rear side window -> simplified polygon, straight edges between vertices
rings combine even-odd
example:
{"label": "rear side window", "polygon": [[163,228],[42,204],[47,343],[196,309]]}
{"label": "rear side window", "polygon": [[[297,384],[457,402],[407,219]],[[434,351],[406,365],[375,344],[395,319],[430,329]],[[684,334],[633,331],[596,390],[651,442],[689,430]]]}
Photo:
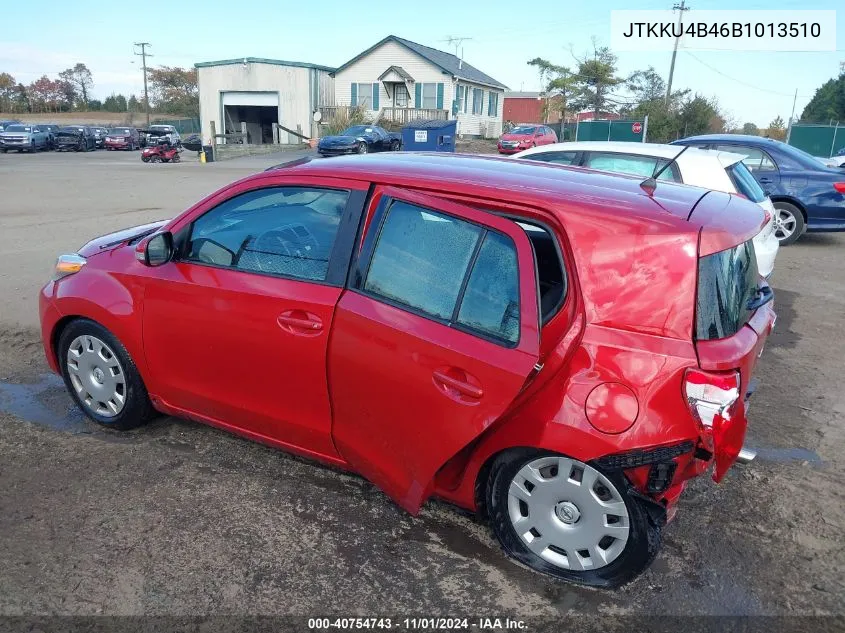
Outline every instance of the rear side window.
{"label": "rear side window", "polygon": [[[588,156],[584,166],[599,170],[631,175],[647,178],[651,177],[670,161],[653,157],[627,154],[595,152],[591,152]],[[661,173],[658,179],[678,182],[679,180],[673,166]]]}
{"label": "rear side window", "polygon": [[697,297],[696,322],[696,340],[712,340],[734,336],[745,324],[753,313],[748,304],[756,297],[759,275],[752,241],[748,241],[733,248],[700,258]]}
{"label": "rear side window", "polygon": [[572,165],[575,160],[577,153],[572,151],[553,151],[549,152],[535,153],[519,158],[523,158],[526,160],[530,160],[555,164],[568,165]]}
{"label": "rear side window", "polygon": [[715,149],[723,151],[746,155],[746,158],[742,161],[750,171],[772,171],[778,169],[767,153],[754,147],[733,145],[717,145]]}
{"label": "rear side window", "polygon": [[757,203],[764,202],[766,195],[743,162],[738,162],[728,167],[726,170],[738,192],[750,200]]}
{"label": "rear side window", "polygon": [[395,200],[389,207],[375,246],[363,288],[368,293],[392,303],[459,329],[464,329],[507,343],[517,343],[519,336],[519,299],[517,258],[515,246],[509,237],[448,215]]}

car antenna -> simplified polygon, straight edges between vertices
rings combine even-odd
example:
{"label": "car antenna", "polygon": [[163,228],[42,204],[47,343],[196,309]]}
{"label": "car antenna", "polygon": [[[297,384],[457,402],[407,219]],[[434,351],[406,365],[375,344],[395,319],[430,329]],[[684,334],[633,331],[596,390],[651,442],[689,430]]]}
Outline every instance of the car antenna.
{"label": "car antenna", "polygon": [[655,173],[650,177],[644,180],[640,184],[640,186],[649,196],[653,195],[657,185],[657,178],[671,165],[676,162],[680,155],[684,153],[690,146],[683,146],[683,148],[669,161],[665,164]]}

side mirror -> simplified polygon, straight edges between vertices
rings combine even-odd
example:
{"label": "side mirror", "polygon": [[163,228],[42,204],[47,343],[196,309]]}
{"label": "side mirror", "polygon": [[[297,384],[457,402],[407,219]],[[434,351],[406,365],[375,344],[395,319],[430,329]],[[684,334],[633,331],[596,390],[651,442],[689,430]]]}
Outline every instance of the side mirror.
{"label": "side mirror", "polygon": [[153,267],[162,265],[170,261],[173,255],[173,238],[171,232],[162,232],[153,235],[140,241],[136,247],[136,259],[147,266]]}

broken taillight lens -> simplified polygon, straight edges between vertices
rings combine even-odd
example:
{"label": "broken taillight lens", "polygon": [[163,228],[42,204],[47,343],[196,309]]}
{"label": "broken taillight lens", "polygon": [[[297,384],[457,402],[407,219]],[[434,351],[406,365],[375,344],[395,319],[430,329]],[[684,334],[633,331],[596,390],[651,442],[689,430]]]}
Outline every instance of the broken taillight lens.
{"label": "broken taillight lens", "polygon": [[684,383],[685,394],[689,408],[694,417],[706,428],[712,429],[714,418],[718,415],[726,419],[730,419],[730,410],[739,399],[740,375],[738,371],[718,372],[711,372],[695,369],[688,369],[685,374]]}

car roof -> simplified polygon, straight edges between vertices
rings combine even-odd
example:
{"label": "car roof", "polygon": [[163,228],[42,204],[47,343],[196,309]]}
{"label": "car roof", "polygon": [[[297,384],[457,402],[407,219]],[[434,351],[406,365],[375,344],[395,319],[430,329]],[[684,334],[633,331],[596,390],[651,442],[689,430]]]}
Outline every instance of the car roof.
{"label": "car roof", "polygon": [[728,142],[754,144],[777,144],[781,142],[775,139],[751,135],[729,134],[711,134],[707,135],[701,135],[686,137],[674,142],[680,144],[689,141],[712,142]]}
{"label": "car roof", "polygon": [[721,151],[706,150],[690,147],[682,155],[678,145],[631,142],[583,141],[579,142],[567,142],[544,145],[512,155],[510,159],[516,159],[535,154],[540,154],[552,151],[601,151],[670,159],[678,157],[678,162],[683,165],[698,166],[707,164],[714,160],[718,161],[721,167],[725,168],[743,160],[744,154]]}
{"label": "car roof", "polygon": [[[491,199],[516,198],[519,202],[538,208],[551,210],[578,207],[580,212],[590,209],[596,214],[613,218],[638,216],[647,221],[658,219],[664,222],[681,219],[686,226],[691,211],[708,190],[661,181],[651,196],[639,185],[643,179],[592,170],[488,156],[442,153],[391,152],[386,154],[375,154],[336,157],[329,160],[299,160],[277,166],[286,173],[355,179],[420,189],[443,190],[444,186],[455,193],[466,192]],[[257,179],[267,175],[263,172],[244,180]]]}

